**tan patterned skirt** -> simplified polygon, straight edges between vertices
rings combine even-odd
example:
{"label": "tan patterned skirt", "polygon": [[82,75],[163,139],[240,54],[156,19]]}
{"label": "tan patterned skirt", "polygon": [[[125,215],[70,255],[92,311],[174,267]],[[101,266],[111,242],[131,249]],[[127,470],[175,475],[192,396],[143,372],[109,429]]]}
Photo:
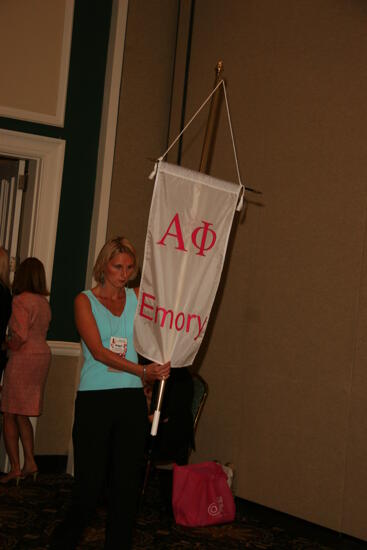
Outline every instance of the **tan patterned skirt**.
{"label": "tan patterned skirt", "polygon": [[38,354],[16,353],[12,352],[5,369],[1,399],[1,411],[28,416],[38,416],[42,414],[43,400],[43,396],[51,358],[51,352]]}

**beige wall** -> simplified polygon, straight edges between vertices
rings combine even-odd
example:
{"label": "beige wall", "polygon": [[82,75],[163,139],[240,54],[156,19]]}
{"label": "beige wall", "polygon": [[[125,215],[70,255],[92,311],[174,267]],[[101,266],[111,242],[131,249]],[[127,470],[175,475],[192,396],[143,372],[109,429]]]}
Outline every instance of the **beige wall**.
{"label": "beige wall", "polygon": [[63,122],[70,48],[74,0],[32,0],[13,2],[8,0],[0,4],[0,60],[2,84],[0,88],[0,115],[32,121],[49,123],[62,126]]}
{"label": "beige wall", "polygon": [[53,355],[46,385],[44,400],[43,414],[38,418],[35,437],[35,455],[68,455],[70,448],[72,426],[74,410],[74,403],[76,391],[79,381],[80,369],[81,361],[79,356]]}
{"label": "beige wall", "polygon": [[[366,417],[367,301],[365,245],[366,234],[367,118],[364,106],[367,93],[365,62],[367,50],[367,4],[361,1],[309,0],[274,2],[268,0],[219,2],[196,0],[186,119],[195,111],[212,87],[216,61],[223,59],[242,175],[248,185],[264,192],[260,200],[248,193],[245,211],[235,221],[228,261],[206,340],[195,366],[209,383],[210,394],[199,424],[195,461],[210,459],[235,462],[237,495],[367,540],[366,508],[367,480],[365,473],[367,458]],[[130,236],[142,252],[151,194],[146,176],[152,165],[145,159],[163,152],[168,121],[175,8],[167,1],[167,24],[162,28],[153,6],[131,1],[119,121],[119,129],[110,208],[109,234],[122,232]],[[235,167],[223,108],[212,169],[213,175],[235,181]],[[204,113],[184,138],[183,165],[198,169],[206,117]],[[184,56],[178,47],[170,135],[175,135],[181,105]],[[160,62],[152,69],[152,59]]]}

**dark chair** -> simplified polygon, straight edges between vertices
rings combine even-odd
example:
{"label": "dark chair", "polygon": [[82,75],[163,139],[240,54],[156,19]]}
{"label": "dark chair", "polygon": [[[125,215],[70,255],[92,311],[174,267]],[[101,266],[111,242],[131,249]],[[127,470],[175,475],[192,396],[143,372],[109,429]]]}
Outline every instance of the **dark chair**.
{"label": "dark chair", "polygon": [[203,408],[208,395],[208,386],[205,380],[198,374],[192,374],[194,390],[192,405],[192,412],[194,423],[194,434],[196,431],[197,425]]}
{"label": "dark chair", "polygon": [[208,386],[205,380],[198,374],[192,374],[192,400],[191,404],[192,424],[192,434],[191,441],[183,454],[184,458],[182,462],[178,461],[177,453],[174,457],[170,452],[168,457],[166,452],[163,456],[156,452],[155,446],[156,442],[153,437],[151,443],[151,447],[148,453],[146,470],[145,475],[142,492],[143,496],[147,486],[150,470],[153,467],[159,470],[172,470],[173,464],[176,462],[181,463],[187,463],[190,455],[194,447],[194,437],[197,427],[208,393]]}

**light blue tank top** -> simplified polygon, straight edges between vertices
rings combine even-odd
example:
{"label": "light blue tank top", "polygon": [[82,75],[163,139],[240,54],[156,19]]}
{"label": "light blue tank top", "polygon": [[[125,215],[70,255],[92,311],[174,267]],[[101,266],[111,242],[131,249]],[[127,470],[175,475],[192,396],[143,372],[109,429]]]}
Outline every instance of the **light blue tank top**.
{"label": "light blue tank top", "polygon": [[[137,298],[134,290],[126,287],[126,302],[124,310],[121,316],[115,316],[108,309],[102,305],[90,290],[82,292],[90,299],[92,312],[95,318],[100,334],[103,346],[109,349],[111,336],[127,338],[127,346],[126,359],[138,364],[138,359],[133,342],[133,324],[137,303]],[[79,391],[112,389],[121,388],[142,388],[142,383],[140,377],[124,372],[113,372],[109,371],[107,366],[102,363],[95,360],[83,340],[81,341],[84,360],[80,378]]]}

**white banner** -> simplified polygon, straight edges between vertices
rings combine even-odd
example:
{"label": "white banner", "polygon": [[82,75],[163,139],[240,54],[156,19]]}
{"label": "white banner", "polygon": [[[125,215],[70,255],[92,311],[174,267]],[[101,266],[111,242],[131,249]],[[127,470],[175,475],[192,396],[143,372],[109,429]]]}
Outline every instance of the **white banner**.
{"label": "white banner", "polygon": [[164,363],[170,360],[172,368],[192,365],[208,325],[208,320],[220,279],[232,222],[241,189],[240,185],[216,179],[204,174],[159,161],[149,217],[139,298],[134,327],[134,338],[136,351],[153,362]]}

